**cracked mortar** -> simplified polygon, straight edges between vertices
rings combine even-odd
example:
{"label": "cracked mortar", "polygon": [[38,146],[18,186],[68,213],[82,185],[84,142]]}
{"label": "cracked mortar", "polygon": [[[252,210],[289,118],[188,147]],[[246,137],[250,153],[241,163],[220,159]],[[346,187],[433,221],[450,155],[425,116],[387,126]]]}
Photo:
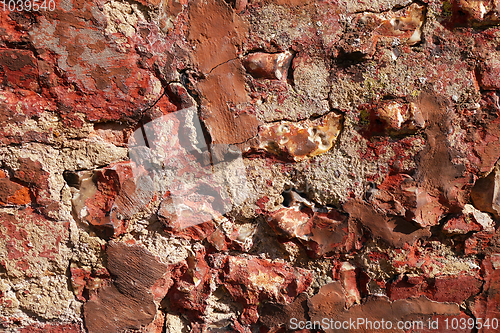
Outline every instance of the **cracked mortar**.
{"label": "cracked mortar", "polygon": [[498,50],[498,9],[493,1],[481,1],[482,8],[464,0],[451,2],[398,0],[313,2],[273,0],[240,1],[206,0],[70,1],[61,2],[53,12],[0,12],[0,191],[0,276],[0,330],[8,332],[145,332],[280,331],[293,318],[391,318],[395,320],[447,318],[491,318],[499,312],[499,241],[497,205],[500,122]]}

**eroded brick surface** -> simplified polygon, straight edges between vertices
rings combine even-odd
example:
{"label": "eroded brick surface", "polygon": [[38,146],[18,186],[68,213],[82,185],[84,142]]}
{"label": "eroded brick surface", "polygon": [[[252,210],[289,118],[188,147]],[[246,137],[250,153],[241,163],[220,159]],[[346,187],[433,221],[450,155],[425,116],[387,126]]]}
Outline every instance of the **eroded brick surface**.
{"label": "eroded brick surface", "polygon": [[[213,0],[88,0],[50,1],[48,10],[0,10],[0,332],[249,332],[378,331],[364,326],[359,329],[327,327],[322,318],[421,323],[423,327],[383,330],[392,332],[495,332],[500,316],[499,294],[500,212],[500,8],[497,0],[410,1],[400,0],[355,1]],[[468,323],[464,329],[444,326],[445,320]],[[470,327],[470,321],[489,319],[489,327]]]}
{"label": "eroded brick surface", "polygon": [[[84,315],[86,327],[89,332],[114,332],[129,329],[137,330],[152,323],[157,315],[157,304],[167,293],[173,283],[169,268],[160,262],[142,246],[113,242],[107,247],[108,269],[115,280],[109,285],[105,285],[84,305]],[[121,310],[129,309],[125,312]]]}

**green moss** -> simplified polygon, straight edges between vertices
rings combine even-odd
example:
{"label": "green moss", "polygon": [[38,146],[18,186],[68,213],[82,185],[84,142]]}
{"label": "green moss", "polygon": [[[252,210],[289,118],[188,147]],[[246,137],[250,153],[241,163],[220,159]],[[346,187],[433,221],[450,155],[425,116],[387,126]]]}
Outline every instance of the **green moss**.
{"label": "green moss", "polygon": [[366,77],[364,83],[365,90],[368,94],[368,97],[372,98],[376,97],[377,94],[379,94],[385,90],[388,86],[388,82],[386,82],[387,76],[385,76],[378,80],[375,79],[370,77]]}
{"label": "green moss", "polygon": [[364,126],[366,126],[370,124],[370,113],[365,109],[360,109],[360,118],[359,125]]}
{"label": "green moss", "polygon": [[443,3],[442,10],[443,16],[448,17],[452,16],[453,12],[453,4],[449,1],[444,1]]}

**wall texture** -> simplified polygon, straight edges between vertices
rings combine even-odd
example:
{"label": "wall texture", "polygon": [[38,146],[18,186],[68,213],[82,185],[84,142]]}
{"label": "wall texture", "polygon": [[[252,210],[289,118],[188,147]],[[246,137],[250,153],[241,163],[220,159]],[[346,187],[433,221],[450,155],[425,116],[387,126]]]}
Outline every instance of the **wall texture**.
{"label": "wall texture", "polygon": [[496,0],[413,1],[409,0],[93,0],[31,0],[23,2],[4,0],[0,3],[0,332],[172,332],[283,332],[296,329],[309,332],[497,332],[500,319],[500,31],[500,2]]}

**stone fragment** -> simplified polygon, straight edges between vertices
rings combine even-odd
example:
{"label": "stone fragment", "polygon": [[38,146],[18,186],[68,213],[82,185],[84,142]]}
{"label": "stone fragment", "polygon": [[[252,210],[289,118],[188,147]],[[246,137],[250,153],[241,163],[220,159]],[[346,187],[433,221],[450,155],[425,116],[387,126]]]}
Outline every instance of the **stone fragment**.
{"label": "stone fragment", "polygon": [[288,156],[297,161],[310,157],[325,153],[332,148],[342,129],[343,116],[332,112],[318,119],[312,120],[307,119],[296,123],[285,121],[275,124],[267,124],[260,127],[259,132],[259,139],[260,143],[259,148],[275,154]]}
{"label": "stone fragment", "polygon": [[137,329],[150,323],[154,320],[156,313],[156,307],[151,295],[145,295],[137,300],[129,295],[121,293],[119,289],[114,285],[102,287],[95,299],[90,299],[85,305],[84,309],[85,325],[89,333],[98,332],[119,332],[128,329]]}
{"label": "stone fragment", "polygon": [[[202,219],[177,219],[178,215],[168,212],[163,201],[158,212],[158,216],[166,228],[167,232],[171,233],[176,236],[188,239],[199,240],[203,240],[211,235],[216,229],[215,224],[211,221],[212,215],[205,215],[203,211],[196,211],[194,212],[197,217],[206,217]],[[191,215],[192,210],[188,210],[187,214]],[[172,209],[172,205],[168,205],[170,211]]]}
{"label": "stone fragment", "polygon": [[118,235],[124,233],[127,227],[128,221],[138,213],[146,209],[156,194],[152,180],[147,174],[137,174],[135,178],[132,171],[134,166],[133,162],[126,161],[112,164],[104,168],[93,171],[88,171],[78,172],[73,174],[73,185],[79,188],[74,195],[72,202],[75,211],[80,220],[105,230],[109,235]]}
{"label": "stone fragment", "polygon": [[[266,300],[281,304],[290,304],[301,293],[307,290],[312,281],[312,276],[310,272],[301,268],[292,268],[288,264],[278,263],[272,263],[266,260],[253,258],[249,259],[238,257],[228,256],[223,267],[224,271],[224,275],[221,281],[235,301],[242,304],[250,311],[256,311],[259,302]],[[255,323],[259,316],[252,315],[251,317],[247,318],[249,322]]]}
{"label": "stone fragment", "polygon": [[344,311],[346,303],[345,298],[345,292],[340,282],[337,281],[324,285],[315,296],[311,297],[308,301],[309,315],[314,318],[317,315],[332,313],[339,314],[336,312],[340,312]]}
{"label": "stone fragment", "polygon": [[310,219],[310,214],[303,212],[296,208],[282,208],[275,212],[271,213],[267,220],[270,225],[275,231],[277,234],[285,236],[289,238],[300,238],[307,241],[308,239],[307,235],[307,230],[305,230]]}
{"label": "stone fragment", "polygon": [[477,254],[488,255],[500,252],[500,231],[498,227],[496,232],[481,231],[474,234],[470,237],[465,240],[464,249],[465,254],[469,255],[473,254]]}
{"label": "stone fragment", "polygon": [[[405,174],[397,174],[395,175],[388,175],[383,182],[377,189],[371,191],[370,201],[380,209],[385,211],[390,214],[411,218],[415,216],[415,212],[417,208],[417,197],[418,186],[413,178]],[[438,220],[441,216],[437,216]]]}
{"label": "stone fragment", "polygon": [[[206,137],[193,100],[187,96],[185,90],[177,85],[170,85],[171,90],[175,92],[180,105],[186,107],[179,111],[166,114],[145,124],[135,131],[129,143],[132,148],[130,153],[132,161],[131,166],[135,181],[145,180],[150,185],[142,186],[149,196],[154,193],[149,175],[156,176],[162,179],[158,185],[161,202],[157,214],[160,219],[170,231],[186,236],[198,234],[203,239],[214,230],[212,219],[218,218],[229,211],[235,206],[243,203],[248,197],[248,191],[245,168],[240,150],[235,145],[209,144]],[[189,231],[184,232],[189,227]]]}
{"label": "stone fragment", "polygon": [[[158,215],[168,228],[175,231],[179,231],[191,227],[199,226],[204,230],[207,226],[211,229],[209,221],[216,217],[218,217],[221,210],[217,209],[217,208],[221,207],[222,203],[203,200],[204,198],[203,194],[207,193],[203,188],[199,188],[200,195],[197,195],[196,187],[184,197],[186,201],[182,202],[178,199],[179,197],[174,198],[168,197],[163,200],[158,211]],[[213,196],[217,199],[221,197]],[[215,205],[215,209],[211,208]]]}
{"label": "stone fragment", "polygon": [[383,21],[382,25],[379,29],[380,33],[385,36],[396,36],[404,41],[409,45],[414,45],[421,41],[421,28],[425,18],[426,10],[425,6],[413,2],[411,5],[394,13],[394,16],[387,21]]}
{"label": "stone fragment", "polygon": [[85,301],[85,297],[83,295],[84,289],[86,285],[88,279],[90,278],[91,270],[89,267],[82,268],[78,268],[77,264],[72,263],[70,267],[71,277],[71,282],[76,298],[81,301]]}
{"label": "stone fragment", "polygon": [[421,41],[421,28],[425,18],[426,11],[426,7],[415,2],[410,5],[400,10],[393,10],[382,13],[378,13],[368,12],[356,14],[352,16],[352,22],[348,30],[343,36],[338,46],[341,58],[351,59],[368,56],[371,57],[375,53],[378,40],[382,38],[397,38],[400,43],[408,45],[414,45]]}
{"label": "stone fragment", "polygon": [[[245,89],[243,76],[235,64],[228,64],[228,66],[237,68],[230,68],[230,71],[234,74],[212,75],[198,84],[207,98],[203,100],[201,111],[201,116],[213,140],[214,144],[242,145],[244,142],[253,138],[257,135],[260,122],[250,110],[244,110],[238,113],[234,106],[248,102]],[[233,78],[233,83],[230,84],[231,88],[226,84],[226,76]],[[224,70],[224,68],[217,68],[218,72]],[[228,119],[221,123],[220,119]]]}
{"label": "stone fragment", "polygon": [[[234,11],[225,3],[221,3],[214,1],[208,2],[197,2],[190,6],[188,11],[190,28],[188,38],[191,43],[197,47],[193,50],[192,55],[196,64],[203,73],[207,73],[212,69],[230,59],[233,59],[236,54],[236,50],[234,46],[243,39],[242,34],[248,29],[247,22],[234,13]],[[203,40],[207,35],[212,37],[210,41]],[[206,54],[211,54],[211,57],[207,57]]]}
{"label": "stone fragment", "polygon": [[[34,24],[27,35],[30,45],[38,56],[40,75],[45,87],[44,96],[57,101],[58,106],[56,110],[65,125],[78,128],[82,126],[81,114],[85,116],[86,120],[94,122],[103,121],[131,121],[140,116],[142,110],[150,106],[161,94],[161,84],[154,73],[140,66],[141,56],[137,50],[142,46],[142,39],[125,36],[133,32],[135,36],[138,22],[137,12],[132,10],[130,5],[114,2],[103,4],[100,10],[91,10],[91,3],[83,3],[77,7],[71,6],[59,6],[54,16],[40,15],[38,24]],[[175,106],[170,103],[170,109],[175,111]],[[114,34],[112,39],[108,33]],[[83,15],[75,15],[76,12]]]}
{"label": "stone fragment", "polygon": [[83,221],[87,217],[88,213],[86,203],[87,199],[91,198],[95,195],[97,191],[97,187],[95,183],[93,171],[82,171],[78,172],[65,172],[64,175],[66,182],[71,186],[79,190],[74,194],[72,200],[73,210],[79,220]]}
{"label": "stone fragment", "polygon": [[490,327],[485,326],[478,332],[492,333],[498,330],[497,327],[491,325],[493,318],[497,319],[500,312],[500,256],[496,253],[488,257],[487,256],[483,262],[484,278],[483,292],[474,299],[470,306],[473,315],[477,318],[490,318]]}
{"label": "stone fragment", "polygon": [[391,129],[397,130],[401,129],[402,124],[408,120],[409,116],[409,111],[406,106],[398,102],[394,101],[392,102],[386,103],[377,109],[378,114],[381,120],[385,121]]}
{"label": "stone fragment", "polygon": [[482,227],[473,220],[470,216],[462,215],[452,217],[447,221],[443,227],[443,231],[450,234],[466,234],[470,232],[477,232],[482,230]]}
{"label": "stone fragment", "polygon": [[185,86],[177,82],[173,82],[168,85],[168,90],[173,96],[173,102],[177,104],[180,110],[197,106],[195,99],[191,96]]}
{"label": "stone fragment", "polygon": [[495,224],[489,215],[478,210],[471,205],[467,204],[462,211],[462,215],[457,218],[452,218],[443,226],[443,230],[449,233],[465,234],[471,231],[479,231],[484,230],[488,232],[496,231],[494,228]]}
{"label": "stone fragment", "polygon": [[281,53],[266,53],[258,52],[247,55],[242,62],[248,72],[256,78],[286,80],[288,75],[288,71],[294,54],[289,51]]}
{"label": "stone fragment", "polygon": [[170,302],[171,308],[176,310],[184,314],[192,321],[200,321],[206,313],[208,305],[207,300],[214,290],[212,287],[214,282],[218,282],[218,277],[219,273],[210,266],[205,259],[206,253],[204,249],[201,249],[195,253],[191,252],[187,259],[186,265],[179,265],[175,272],[178,277],[168,295]]}
{"label": "stone fragment", "polygon": [[307,319],[307,314],[308,310],[307,305],[307,294],[301,293],[291,304],[283,305],[283,304],[267,302],[262,304],[259,309],[261,314],[259,322],[271,329],[275,328],[288,324],[292,318],[295,320],[305,322]]}
{"label": "stone fragment", "polygon": [[47,171],[43,170],[42,164],[39,161],[28,158],[19,158],[18,160],[20,164],[19,168],[14,172],[14,177],[28,184],[36,186],[44,186],[47,182],[49,175]]}
{"label": "stone fragment", "polygon": [[224,232],[219,229],[216,229],[207,239],[208,242],[218,251],[226,251],[228,248],[228,246]]}
{"label": "stone fragment", "polygon": [[[317,212],[308,207],[300,208],[300,206],[282,208],[269,214],[267,218],[268,223],[278,235],[282,235],[290,239],[297,238],[300,242],[304,244],[309,255],[314,258],[320,257],[330,253],[338,253],[344,251],[351,251],[355,246],[356,232],[349,227],[347,218],[336,210],[332,209],[328,212]],[[298,196],[297,192],[289,192]]]}
{"label": "stone fragment", "polygon": [[6,178],[0,178],[0,206],[7,205],[25,205],[31,202],[30,192],[28,188],[24,186],[14,182]]}
{"label": "stone fragment", "polygon": [[92,270],[91,268],[87,266],[79,267],[76,263],[72,262],[70,266],[71,280],[71,284],[73,288],[73,291],[77,299],[84,302],[90,297],[94,296],[98,289],[107,284],[110,278],[109,272],[105,269],[97,271]]}
{"label": "stone fragment", "polygon": [[15,13],[18,15],[13,15],[7,11],[2,12],[2,28],[6,33],[1,35],[0,40],[3,43],[12,43],[21,42],[26,39],[28,35],[28,31],[32,26],[32,22],[26,16],[21,13]]}
{"label": "stone fragment", "polygon": [[60,208],[61,204],[59,201],[55,200],[49,188],[51,186],[49,182],[49,172],[45,170],[40,161],[33,158],[18,157],[19,167],[13,172],[13,180],[18,180],[27,185],[33,194],[34,196],[34,200],[38,205],[38,210],[46,216],[53,218],[57,213]]}
{"label": "stone fragment", "polygon": [[9,87],[15,89],[25,89],[35,91],[39,90],[38,79],[37,61],[32,52],[28,50],[0,49],[0,83],[5,87]]}
{"label": "stone fragment", "polygon": [[232,6],[236,12],[236,13],[240,14],[244,12],[248,3],[248,0],[228,0],[227,2],[232,5]]}
{"label": "stone fragment", "polygon": [[382,239],[392,246],[398,247],[402,247],[406,244],[412,245],[419,239],[429,237],[431,234],[428,228],[421,228],[417,227],[412,223],[402,218],[395,216],[389,216],[375,209],[367,203],[354,199],[352,199],[343,205],[343,209],[349,214],[349,218],[359,222],[371,231],[373,237]]}
{"label": "stone fragment", "polygon": [[164,332],[165,322],[165,314],[162,310],[158,310],[154,320],[149,324],[140,330],[140,333],[162,333]]}
{"label": "stone fragment", "polygon": [[[459,146],[467,150],[468,148],[465,144],[456,142],[457,138],[451,135],[453,127],[445,110],[449,102],[433,94],[421,93],[414,103],[421,110],[425,110],[424,114],[426,123],[424,131],[426,136],[426,144],[417,156],[417,171],[412,177],[418,185],[415,192],[417,206],[414,219],[423,227],[436,224],[443,214],[452,211],[460,211],[469,201],[469,195],[473,182],[474,177],[466,161],[455,158],[457,151],[452,147]],[[453,119],[456,115],[450,114]]]}
{"label": "stone fragment", "polygon": [[[197,2],[189,7],[189,31],[188,38],[193,48],[191,55],[198,69],[204,74],[209,74],[203,79],[193,83],[203,96],[201,100],[201,117],[208,130],[214,144],[242,144],[256,136],[259,122],[255,115],[248,111],[236,112],[236,106],[250,101],[245,85],[244,68],[236,51],[248,29],[248,23],[241,18],[224,2],[211,1],[207,2]],[[206,36],[211,36],[208,40]]]}
{"label": "stone fragment", "polygon": [[248,0],[235,0],[235,7],[234,7],[237,13],[243,13],[245,10],[247,6],[248,2]]}
{"label": "stone fragment", "polygon": [[459,0],[458,3],[460,9],[464,12],[470,15],[469,20],[470,20],[477,25],[495,25],[500,23],[500,5],[498,0]]}
{"label": "stone fragment", "polygon": [[253,244],[253,237],[257,230],[257,225],[250,223],[246,223],[244,224],[234,224],[231,226],[226,225],[222,227],[225,227],[228,238],[231,240],[231,247],[237,249],[241,251],[248,252],[252,248]]}
{"label": "stone fragment", "polygon": [[128,129],[126,125],[122,123],[116,122],[111,122],[109,123],[100,123],[94,124],[94,131],[89,134],[89,139],[92,140],[95,138],[98,138],[98,140],[107,142],[112,144],[116,146],[125,146],[127,142]]}
{"label": "stone fragment", "polygon": [[[414,318],[420,318],[422,325],[421,329],[427,326],[428,319],[435,315],[442,315],[451,316],[460,314],[459,306],[456,304],[433,302],[422,296],[418,298],[413,298],[391,302],[386,297],[371,297],[362,304],[353,306],[347,310],[345,308],[346,301],[344,291],[340,282],[334,282],[324,286],[320,289],[319,293],[308,300],[309,313],[311,322],[317,321],[321,325],[321,329],[328,333],[338,331],[330,320],[322,321],[325,318],[330,318],[341,323],[350,320],[358,323],[358,319],[364,320],[358,326],[348,327],[343,330],[345,332],[373,332],[378,330],[373,327],[373,322],[380,321],[382,317],[386,321],[394,323],[400,321],[410,320]],[[387,330],[389,332],[402,332],[402,330],[393,327]]]}
{"label": "stone fragment", "polygon": [[361,297],[360,292],[357,285],[357,277],[356,268],[351,264],[347,262],[343,262],[340,266],[340,270],[339,274],[343,289],[345,290],[345,295],[346,305],[349,309],[352,305],[361,303]]}
{"label": "stone fragment", "polygon": [[110,242],[107,249],[109,272],[116,278],[111,285],[103,286],[95,296],[85,303],[84,308],[85,325],[89,333],[98,332],[102,333],[109,332],[119,332],[125,330],[139,330],[143,326],[147,326],[157,319],[157,309],[158,305],[173,284],[171,273],[171,268],[161,262],[141,245],[130,245],[120,242]]}
{"label": "stone fragment", "polygon": [[382,103],[378,106],[377,113],[380,119],[389,126],[389,133],[392,132],[404,130],[409,131],[414,131],[425,126],[425,121],[420,110],[417,109],[414,103],[404,103],[397,101],[392,101],[390,102]]}
{"label": "stone fragment", "polygon": [[401,136],[414,134],[425,127],[426,122],[421,110],[412,102],[409,103],[397,100],[383,101],[373,104],[364,104],[359,106],[360,114],[360,133],[366,137],[381,136]]}
{"label": "stone fragment", "polygon": [[[492,91],[488,91],[483,93],[479,104],[480,108],[465,115],[465,123],[463,127],[466,131],[466,137],[465,142],[468,146],[468,158],[473,166],[478,169],[479,175],[486,175],[492,171],[500,156],[500,121],[500,96],[496,93]],[[467,123],[473,123],[477,126],[468,126]]]}
{"label": "stone fragment", "polygon": [[138,213],[146,209],[148,205],[154,198],[155,194],[155,190],[153,182],[148,175],[141,175],[143,176],[128,179],[121,184],[120,191],[113,204],[110,215],[111,215],[111,221],[115,226],[121,224],[120,220],[128,220]]}
{"label": "stone fragment", "polygon": [[500,52],[495,52],[482,63],[479,70],[479,84],[483,89],[488,90],[496,90],[500,89],[500,81],[499,77],[500,73]]}
{"label": "stone fragment", "polygon": [[[115,226],[112,225],[109,214],[113,206],[114,201],[118,195],[121,183],[127,178],[132,175],[130,166],[126,163],[119,163],[115,165],[111,165],[107,168],[93,172],[84,172],[79,175],[80,192],[76,194],[73,199],[73,206],[81,220],[95,226],[102,228],[108,228],[112,235],[114,232]],[[116,226],[118,230],[124,226]]]}
{"label": "stone fragment", "polygon": [[422,277],[408,276],[400,276],[397,280],[387,283],[387,295],[391,301],[419,296],[425,296],[429,299],[440,302],[453,302],[459,304],[466,300],[470,297],[479,294],[483,285],[483,281],[477,277],[466,275],[460,275],[458,276],[444,276],[438,277],[433,280],[427,280]]}
{"label": "stone fragment", "polygon": [[500,218],[500,166],[497,164],[493,170],[489,175],[484,178],[478,179],[475,184],[471,191],[471,198],[473,203],[475,207],[481,211],[485,212],[492,213],[497,219]]}
{"label": "stone fragment", "polygon": [[108,258],[108,263],[107,267],[109,271],[115,278],[114,283],[121,292],[132,296],[136,296],[150,293],[155,301],[161,300],[168,290],[168,285],[173,282],[168,280],[168,267],[162,263],[142,245],[129,245],[119,242],[110,242],[106,251]]}

